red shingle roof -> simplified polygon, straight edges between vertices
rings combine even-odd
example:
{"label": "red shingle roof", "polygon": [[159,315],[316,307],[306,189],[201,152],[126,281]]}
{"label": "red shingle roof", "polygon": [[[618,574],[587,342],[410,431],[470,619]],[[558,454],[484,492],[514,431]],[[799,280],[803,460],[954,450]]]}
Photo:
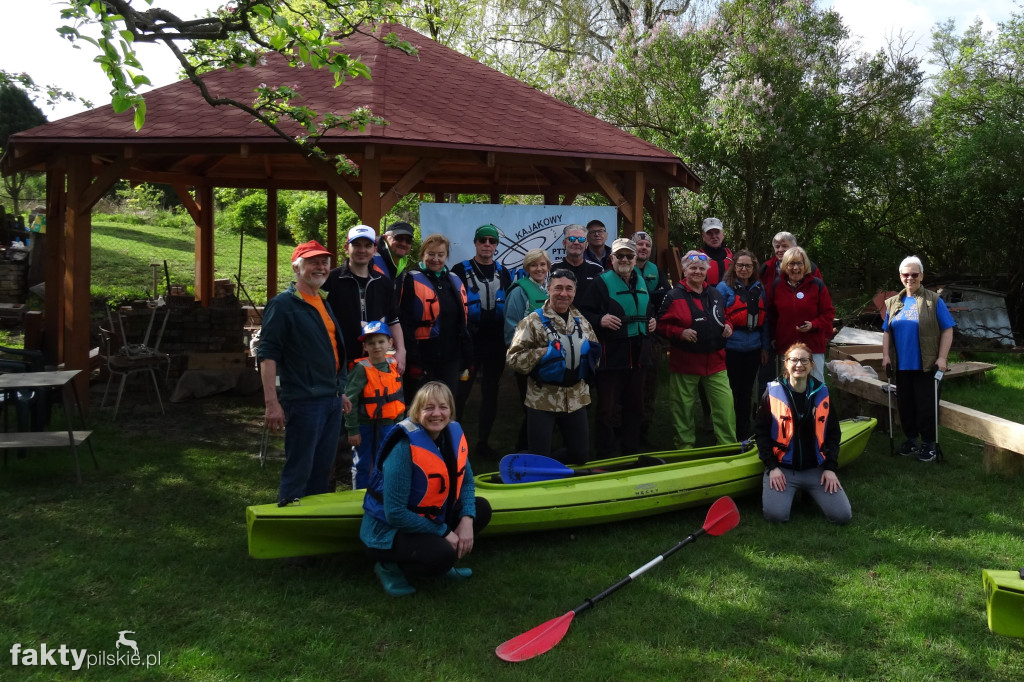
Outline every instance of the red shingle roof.
{"label": "red shingle roof", "polygon": [[[420,50],[418,56],[410,56],[359,33],[344,40],[344,49],[360,58],[371,68],[372,80],[357,79],[333,88],[333,76],[325,70],[291,69],[280,55],[270,54],[264,65],[238,70],[219,70],[202,76],[213,95],[251,101],[259,82],[293,85],[303,96],[301,102],[316,110],[345,112],[364,105],[391,123],[386,126],[371,126],[365,131],[331,132],[328,139],[418,146],[641,161],[678,166],[680,177],[688,175],[696,185],[700,183],[676,156],[400,25],[389,27]],[[143,130],[135,132],[131,112],[116,116],[108,105],[20,133],[14,140],[29,143],[60,142],[129,143],[151,145],[188,142],[274,143],[274,133],[234,107],[209,107],[191,82],[181,81],[146,94],[148,114]]]}

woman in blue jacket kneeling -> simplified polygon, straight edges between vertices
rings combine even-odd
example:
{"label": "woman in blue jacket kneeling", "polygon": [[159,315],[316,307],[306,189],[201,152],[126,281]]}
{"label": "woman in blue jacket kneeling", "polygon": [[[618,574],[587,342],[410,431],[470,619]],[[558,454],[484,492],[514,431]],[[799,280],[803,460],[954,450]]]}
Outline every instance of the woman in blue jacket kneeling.
{"label": "woman in blue jacket kneeling", "polygon": [[485,498],[476,498],[466,439],[460,425],[454,419],[454,400],[450,389],[442,382],[432,380],[419,389],[409,409],[409,417],[398,424],[385,439],[374,463],[363,506],[364,512],[360,534],[370,556],[378,561],[374,568],[386,592],[395,597],[416,592],[406,578],[440,576],[461,580],[471,576],[471,569],[454,567],[455,562],[472,552],[475,537],[490,521],[491,509]]}
{"label": "woman in blue jacket kneeling", "polygon": [[789,518],[794,496],[797,490],[806,490],[832,523],[847,524],[852,518],[851,505],[836,475],[841,437],[839,422],[832,409],[827,387],[812,376],[813,355],[808,345],[798,342],[789,347],[783,356],[784,367],[782,376],[769,383],[761,401],[755,424],[755,434],[759,455],[765,466],[762,497],[764,518],[772,522],[786,522]]}

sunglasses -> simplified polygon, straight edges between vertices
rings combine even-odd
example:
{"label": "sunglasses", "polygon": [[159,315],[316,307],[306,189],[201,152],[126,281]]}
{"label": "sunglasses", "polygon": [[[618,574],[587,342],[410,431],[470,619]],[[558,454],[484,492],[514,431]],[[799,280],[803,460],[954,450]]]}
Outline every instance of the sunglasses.
{"label": "sunglasses", "polygon": [[915,273],[901,273],[901,277],[903,278],[916,279],[920,276],[921,273]]}
{"label": "sunglasses", "polygon": [[587,237],[583,236],[568,236],[567,241],[581,244],[587,242]]}
{"label": "sunglasses", "polygon": [[393,241],[401,243],[407,243],[411,244],[413,240],[412,236],[404,235],[398,235],[392,237]]}
{"label": "sunglasses", "polygon": [[550,273],[550,279],[553,280],[553,279],[566,278],[573,282],[577,282],[577,278],[574,272],[570,270],[566,269],[557,269]]}
{"label": "sunglasses", "polygon": [[632,238],[634,242],[638,242],[642,240],[647,241],[653,241],[648,233],[642,231],[638,231],[633,234]]}
{"label": "sunglasses", "polygon": [[622,261],[627,261],[632,260],[636,257],[634,253],[617,253],[613,254],[616,259]]}
{"label": "sunglasses", "polygon": [[688,256],[687,255],[686,260],[693,261],[699,260],[704,262],[708,261],[708,256],[704,254],[692,254]]}
{"label": "sunglasses", "polygon": [[496,245],[500,242],[497,238],[489,237],[482,237],[476,240],[480,243],[491,245]]}

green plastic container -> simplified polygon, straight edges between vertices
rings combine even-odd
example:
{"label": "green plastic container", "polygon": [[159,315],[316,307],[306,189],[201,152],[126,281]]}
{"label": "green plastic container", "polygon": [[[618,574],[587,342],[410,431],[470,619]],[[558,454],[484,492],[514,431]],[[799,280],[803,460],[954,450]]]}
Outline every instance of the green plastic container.
{"label": "green plastic container", "polygon": [[1024,638],[1024,568],[1017,570],[983,570],[982,575],[986,596],[989,629],[994,633],[1011,637]]}

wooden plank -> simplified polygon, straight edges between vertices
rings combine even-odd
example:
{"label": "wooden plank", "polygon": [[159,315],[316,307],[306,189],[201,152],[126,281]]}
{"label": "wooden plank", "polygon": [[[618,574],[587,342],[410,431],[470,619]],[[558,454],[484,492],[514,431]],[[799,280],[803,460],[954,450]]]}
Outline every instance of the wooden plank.
{"label": "wooden plank", "polygon": [[246,366],[246,352],[229,352],[227,353],[187,353],[187,369],[192,370],[244,369]]}
{"label": "wooden plank", "polygon": [[[0,449],[19,448],[69,447],[70,443],[67,431],[55,431],[51,432],[40,432],[0,433]],[[93,431],[73,431],[75,446],[82,445],[90,436]]]}
{"label": "wooden plank", "polygon": [[[1017,423],[952,403],[940,400],[939,419],[940,425],[963,434],[973,437],[998,448],[1019,454],[1024,455],[1024,424]],[[832,386],[882,405],[887,405],[886,382],[865,378],[859,378],[851,382],[837,382]]]}

